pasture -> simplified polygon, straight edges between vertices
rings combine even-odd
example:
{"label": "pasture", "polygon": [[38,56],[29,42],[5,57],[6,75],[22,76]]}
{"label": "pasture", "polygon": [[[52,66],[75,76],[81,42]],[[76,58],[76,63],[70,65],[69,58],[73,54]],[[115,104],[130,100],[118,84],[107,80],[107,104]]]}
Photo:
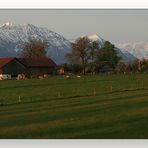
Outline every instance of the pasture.
{"label": "pasture", "polygon": [[13,138],[47,138],[70,139],[77,138],[75,139],[94,138],[111,138],[148,138],[148,74],[130,74],[124,75],[110,74],[112,75],[104,74],[101,74],[93,76],[83,76],[79,78],[74,77],[67,79],[60,76],[54,76],[47,79],[40,80],[38,79],[22,80],[18,81],[16,80],[0,81],[0,138],[4,139]]}

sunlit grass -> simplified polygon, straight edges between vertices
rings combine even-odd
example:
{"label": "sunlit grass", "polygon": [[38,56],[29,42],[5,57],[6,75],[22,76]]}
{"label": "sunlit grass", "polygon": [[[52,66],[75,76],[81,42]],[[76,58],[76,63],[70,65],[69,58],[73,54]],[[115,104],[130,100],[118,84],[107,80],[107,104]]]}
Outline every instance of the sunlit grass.
{"label": "sunlit grass", "polygon": [[148,74],[140,74],[118,75],[99,74],[94,76],[83,76],[80,78],[73,77],[69,79],[64,78],[61,76],[54,76],[44,80],[34,79],[18,81],[0,81],[0,138],[148,138],[148,87]]}

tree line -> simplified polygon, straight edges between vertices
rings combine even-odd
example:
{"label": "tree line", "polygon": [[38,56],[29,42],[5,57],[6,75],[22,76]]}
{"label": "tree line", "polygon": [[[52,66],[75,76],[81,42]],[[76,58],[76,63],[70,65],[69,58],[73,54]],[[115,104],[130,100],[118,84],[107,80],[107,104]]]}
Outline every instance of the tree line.
{"label": "tree line", "polygon": [[101,64],[105,63],[107,64],[114,70],[116,67],[121,58],[118,56],[116,51],[114,48],[116,47],[108,41],[107,40],[104,44],[104,47],[100,47],[98,42],[96,41],[92,41],[88,39],[89,38],[85,36],[85,37],[78,38],[73,44],[72,42],[72,49],[71,53],[66,54],[66,58],[67,58],[69,62],[69,66],[78,68],[78,66],[82,74],[86,74],[87,72],[94,73],[96,72],[98,67],[102,65]]}
{"label": "tree line", "polygon": [[124,62],[120,62],[117,67],[116,70],[117,72],[122,73],[131,73],[131,72],[135,73],[140,72],[145,72],[143,73],[148,72],[148,59],[143,59],[141,60],[137,59],[133,62],[125,63]]}
{"label": "tree line", "polygon": [[[114,45],[108,41],[105,42],[103,47],[100,47],[99,43],[96,41],[88,40],[90,39],[86,36],[78,38],[74,43],[71,44],[72,49],[70,53],[68,53],[64,56],[67,58],[68,62],[67,64],[59,65],[63,67],[64,67],[65,71],[73,73],[81,73],[85,75],[87,73],[97,73],[99,70],[101,66],[105,66],[105,65],[109,66],[112,72],[124,73],[133,72],[144,72],[148,71],[148,61],[147,59],[139,60],[138,59],[133,62],[129,62],[129,63],[122,62],[122,58],[118,56],[117,52]],[[23,44],[21,52],[19,54],[20,57],[25,58],[47,58],[47,53],[46,48],[47,50],[48,45],[46,42],[39,40],[30,38],[27,42]]]}

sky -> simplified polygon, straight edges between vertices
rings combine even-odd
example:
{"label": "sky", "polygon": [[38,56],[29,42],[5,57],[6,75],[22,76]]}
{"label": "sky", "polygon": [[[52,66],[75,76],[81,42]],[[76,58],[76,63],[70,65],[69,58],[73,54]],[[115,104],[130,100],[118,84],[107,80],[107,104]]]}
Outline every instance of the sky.
{"label": "sky", "polygon": [[148,10],[120,10],[122,9],[114,10],[108,10],[102,9],[98,10],[88,9],[82,10],[74,9],[76,10],[69,9],[65,10],[53,9],[23,10],[24,9],[13,10],[1,9],[0,12],[0,24],[2,24],[9,21],[18,24],[27,24],[27,23],[42,27],[45,27],[62,35],[66,38],[70,40],[76,39],[77,38],[81,36],[88,35],[97,34],[106,40],[108,40],[115,44],[117,44],[129,42],[138,42],[142,41],[147,42],[148,40]]}

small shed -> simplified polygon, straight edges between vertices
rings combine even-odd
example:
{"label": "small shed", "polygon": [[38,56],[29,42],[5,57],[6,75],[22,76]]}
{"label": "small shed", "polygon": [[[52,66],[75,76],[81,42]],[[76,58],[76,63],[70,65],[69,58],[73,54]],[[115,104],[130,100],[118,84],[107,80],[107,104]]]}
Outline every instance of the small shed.
{"label": "small shed", "polygon": [[97,63],[97,71],[100,72],[109,72],[113,71],[113,69],[110,64],[110,63],[106,61],[102,61],[102,62]]}
{"label": "small shed", "polygon": [[58,73],[62,75],[63,74],[65,73],[64,67],[60,67],[58,70]]}
{"label": "small shed", "polygon": [[113,71],[113,67],[112,69],[111,66],[107,64],[105,66],[104,64],[101,68],[100,66],[99,72],[109,72]]}

